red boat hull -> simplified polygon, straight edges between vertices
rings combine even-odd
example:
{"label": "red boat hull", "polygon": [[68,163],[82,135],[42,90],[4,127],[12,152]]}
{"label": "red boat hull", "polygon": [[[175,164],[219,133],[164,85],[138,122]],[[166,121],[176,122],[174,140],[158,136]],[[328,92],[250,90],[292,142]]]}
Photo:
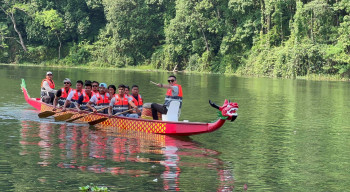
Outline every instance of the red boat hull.
{"label": "red boat hull", "polygon": [[[102,122],[97,125],[103,126],[107,126],[116,127],[120,129],[139,131],[148,133],[152,133],[170,135],[187,136],[205,133],[212,132],[220,128],[224,124],[226,120],[220,119],[213,123],[206,123],[184,122],[175,122],[169,121],[151,120],[138,118],[118,117],[112,117],[107,120]],[[24,79],[22,85],[22,90],[24,94],[25,100],[33,107],[40,111],[51,111],[54,106],[41,102],[40,98],[31,98],[28,93],[25,86]],[[109,117],[105,114],[100,114],[90,114],[78,120],[80,122],[87,122],[102,118],[103,117]],[[70,111],[59,113],[61,115],[65,113],[77,113],[71,118],[74,118],[85,114],[79,114],[74,110],[70,110]],[[87,112],[84,113],[87,114]]]}

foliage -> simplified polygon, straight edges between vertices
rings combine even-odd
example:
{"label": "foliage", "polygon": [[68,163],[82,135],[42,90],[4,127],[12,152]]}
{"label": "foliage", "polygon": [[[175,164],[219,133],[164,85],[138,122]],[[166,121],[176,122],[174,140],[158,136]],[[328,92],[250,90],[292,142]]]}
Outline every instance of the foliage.
{"label": "foliage", "polygon": [[6,43],[6,36],[8,35],[9,31],[5,23],[1,22],[0,23],[0,48],[6,48],[9,46]]}
{"label": "foliage", "polygon": [[79,187],[79,191],[84,192],[92,191],[101,192],[108,192],[108,188],[106,187],[99,187],[93,184],[93,183],[89,183],[91,184],[83,187]]}
{"label": "foliage", "polygon": [[78,44],[74,43],[72,47],[70,47],[69,52],[69,53],[64,59],[62,62],[67,65],[72,66],[86,63],[88,62],[91,55],[90,51],[92,46],[88,44],[90,43],[86,41],[82,41]]}
{"label": "foliage", "polygon": [[39,12],[36,13],[35,18],[38,22],[48,28],[49,33],[54,31],[58,31],[62,29],[64,27],[63,23],[63,19],[60,16],[56,10],[50,9],[52,10],[44,11],[39,13]]}
{"label": "foliage", "polygon": [[156,49],[151,58],[151,62],[152,64],[155,68],[159,68],[165,70],[171,70],[175,67],[177,62],[176,59],[179,55],[177,54],[176,53],[175,47],[172,45],[163,45]]}
{"label": "foliage", "polygon": [[253,75],[291,78],[313,74],[322,74],[350,76],[350,4],[348,0],[329,1],[323,0],[310,0],[306,1],[288,0],[168,0],[65,0],[59,1],[47,0],[19,1],[0,0],[0,62],[29,62],[40,63],[57,58],[58,50],[58,63],[65,65],[88,65],[102,67],[152,66],[157,69],[170,70],[174,69],[190,71]]}
{"label": "foliage", "polygon": [[155,45],[159,44],[159,40],[163,38],[163,33],[161,29],[163,24],[162,16],[162,12],[165,2],[156,0],[152,1],[138,0],[133,1],[119,0],[104,0],[103,4],[106,11],[106,18],[108,22],[106,26],[107,33],[112,37],[113,44],[116,58],[115,65],[119,67],[131,65],[137,65],[137,63],[143,61],[151,56]]}

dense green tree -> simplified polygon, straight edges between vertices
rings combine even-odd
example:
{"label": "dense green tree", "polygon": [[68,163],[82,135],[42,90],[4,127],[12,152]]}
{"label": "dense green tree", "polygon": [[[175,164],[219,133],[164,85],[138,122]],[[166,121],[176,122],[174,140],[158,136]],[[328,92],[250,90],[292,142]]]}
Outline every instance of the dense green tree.
{"label": "dense green tree", "polygon": [[223,34],[224,19],[222,18],[223,12],[222,6],[225,1],[212,1],[208,0],[198,1],[177,0],[176,3],[176,16],[171,20],[169,25],[165,28],[166,42],[167,46],[163,50],[169,52],[169,48],[173,55],[169,55],[171,62],[168,64],[180,63],[180,68],[185,68],[190,58],[197,55],[202,58],[189,67],[190,70],[209,71],[211,70],[210,63],[214,56],[219,52]]}
{"label": "dense green tree", "polygon": [[62,31],[64,26],[62,17],[60,16],[56,10],[50,9],[52,10],[44,11],[39,13],[37,12],[35,16],[35,18],[37,21],[38,22],[47,28],[48,28],[48,33],[49,35],[53,33],[56,36],[59,43],[58,52],[58,59],[60,59],[61,55],[61,45],[62,47],[61,38],[61,31]]}
{"label": "dense green tree", "polygon": [[350,1],[343,0],[336,3],[334,7],[336,11],[338,16],[338,21],[341,23],[337,30],[336,39],[336,43],[328,48],[326,58],[330,61],[325,67],[327,73],[331,73],[338,72],[339,74],[346,75],[350,76],[350,19],[350,15],[349,17],[350,9]]}
{"label": "dense green tree", "polygon": [[103,3],[105,9],[106,17],[108,24],[106,25],[107,35],[112,37],[113,44],[117,58],[116,63],[112,63],[112,65],[122,66],[135,65],[139,62],[144,61],[149,58],[154,50],[154,46],[159,45],[161,39],[164,39],[164,34],[162,29],[164,24],[163,13],[165,1],[155,0],[104,0]]}
{"label": "dense green tree", "polygon": [[[5,21],[0,21],[0,48],[2,48],[3,49],[8,47],[8,45],[6,43],[6,39],[9,38],[8,35],[9,31]],[[0,18],[5,18],[5,15],[0,13]]]}
{"label": "dense green tree", "polygon": [[0,0],[1,4],[0,9],[10,21],[13,27],[13,29],[17,35],[16,39],[14,36],[8,37],[6,37],[7,32],[6,34],[5,32],[6,30],[4,26],[2,27],[2,31],[4,31],[2,34],[2,39],[9,38],[13,37],[22,47],[25,52],[27,51],[27,47],[21,31],[19,28],[18,23],[18,19],[16,16],[16,11],[26,11],[26,8],[28,8],[24,2],[18,1],[20,2],[5,0]]}
{"label": "dense green tree", "polygon": [[[0,62],[19,62],[24,61],[38,63],[48,61],[69,65],[113,66],[118,67],[142,65],[144,64],[167,70],[182,70],[206,72],[231,73],[283,77],[293,77],[314,74],[339,74],[343,76],[350,76],[350,42],[349,38],[350,22],[350,2],[346,0],[167,0],[36,0],[29,1],[20,0],[0,0]],[[64,58],[56,61],[58,50],[58,58]]]}

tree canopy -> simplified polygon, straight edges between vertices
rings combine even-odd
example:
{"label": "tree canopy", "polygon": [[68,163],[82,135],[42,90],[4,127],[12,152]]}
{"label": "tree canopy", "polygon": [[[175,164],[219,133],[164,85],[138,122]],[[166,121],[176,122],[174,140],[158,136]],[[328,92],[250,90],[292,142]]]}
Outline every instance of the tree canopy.
{"label": "tree canopy", "polygon": [[123,67],[128,66],[149,65],[159,69],[172,70],[175,66],[180,70],[206,72],[271,76],[276,77],[293,77],[311,74],[326,74],[350,76],[350,4],[348,0],[171,0],[69,0],[56,1],[50,0],[0,0],[0,62],[11,63],[30,62],[34,63],[55,62],[64,65],[85,65]]}

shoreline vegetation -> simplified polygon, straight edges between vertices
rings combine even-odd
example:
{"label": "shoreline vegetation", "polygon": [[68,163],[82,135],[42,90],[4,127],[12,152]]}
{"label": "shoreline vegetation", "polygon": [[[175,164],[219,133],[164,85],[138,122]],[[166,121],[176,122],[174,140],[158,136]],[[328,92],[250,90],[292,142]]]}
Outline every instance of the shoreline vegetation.
{"label": "shoreline vegetation", "polygon": [[293,79],[297,78],[321,80],[350,80],[350,0],[265,0],[254,1],[238,0],[170,0],[166,1],[156,0],[62,0],[58,1],[48,0],[15,1],[7,0],[0,0],[0,63],[35,64],[41,66],[50,65],[91,68],[112,68],[171,71],[175,70],[194,73],[205,73]]}
{"label": "shoreline vegetation", "polygon": [[[77,66],[69,66],[57,65],[33,64],[28,63],[16,64],[11,63],[13,64],[0,63],[0,65],[7,66],[18,66],[39,67],[45,67],[60,68],[64,67],[65,68],[86,69],[93,70],[93,69],[102,70],[126,70],[135,71],[156,72],[160,72],[179,73],[200,74],[217,74],[219,73],[206,72],[184,71],[171,71],[159,69],[152,69],[151,66],[134,66],[121,68],[105,67],[99,67],[83,65]],[[343,78],[338,75],[316,74],[310,74],[312,75],[294,77],[296,78],[293,79],[301,79],[317,81],[350,81],[350,79]],[[254,75],[256,76],[251,75],[233,74],[221,74],[223,75],[230,76],[247,77],[251,78],[258,77],[275,78],[280,79],[289,79],[291,78],[274,77],[264,76]]]}

